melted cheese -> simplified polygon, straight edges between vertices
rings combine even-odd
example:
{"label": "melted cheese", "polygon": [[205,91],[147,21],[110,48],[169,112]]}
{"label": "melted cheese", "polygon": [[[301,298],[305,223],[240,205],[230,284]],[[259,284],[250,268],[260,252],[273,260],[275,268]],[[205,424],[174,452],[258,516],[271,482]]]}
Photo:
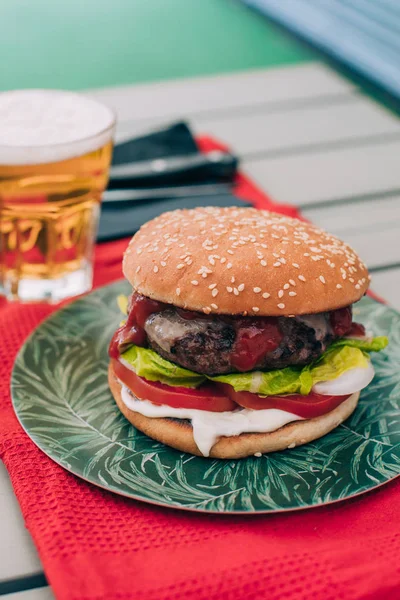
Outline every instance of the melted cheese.
{"label": "melted cheese", "polygon": [[121,396],[124,403],[129,409],[151,418],[165,418],[190,419],[193,429],[193,437],[198,448],[204,456],[209,456],[211,449],[221,436],[229,437],[251,432],[264,433],[275,431],[290,422],[304,419],[297,415],[277,409],[256,410],[244,409],[222,413],[183,408],[174,408],[164,405],[157,405],[145,400],[138,400],[131,395],[128,388],[120,382],[122,387]]}

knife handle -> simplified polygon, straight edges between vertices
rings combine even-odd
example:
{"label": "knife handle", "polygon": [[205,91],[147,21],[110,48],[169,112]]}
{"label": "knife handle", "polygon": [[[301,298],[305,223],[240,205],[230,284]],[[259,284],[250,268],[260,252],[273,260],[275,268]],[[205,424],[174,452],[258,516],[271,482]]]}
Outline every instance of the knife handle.
{"label": "knife handle", "polygon": [[176,182],[210,179],[217,180],[232,180],[237,170],[238,160],[235,156],[227,152],[216,150],[205,154],[201,153],[160,158],[149,161],[141,161],[113,166],[110,171],[109,187],[116,188],[132,186],[133,181],[137,185],[156,180],[157,183]]}

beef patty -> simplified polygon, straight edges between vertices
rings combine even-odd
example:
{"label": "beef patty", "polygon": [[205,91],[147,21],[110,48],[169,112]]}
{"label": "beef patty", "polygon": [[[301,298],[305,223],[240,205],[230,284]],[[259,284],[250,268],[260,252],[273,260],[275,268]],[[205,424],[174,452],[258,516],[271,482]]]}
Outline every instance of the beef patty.
{"label": "beef patty", "polygon": [[193,371],[209,375],[213,375],[258,369],[268,370],[307,364],[319,357],[335,337],[333,331],[329,312],[295,317],[259,318],[248,317],[244,318],[221,316],[185,318],[180,310],[172,307],[150,315],[146,320],[144,328],[149,346],[166,359]]}

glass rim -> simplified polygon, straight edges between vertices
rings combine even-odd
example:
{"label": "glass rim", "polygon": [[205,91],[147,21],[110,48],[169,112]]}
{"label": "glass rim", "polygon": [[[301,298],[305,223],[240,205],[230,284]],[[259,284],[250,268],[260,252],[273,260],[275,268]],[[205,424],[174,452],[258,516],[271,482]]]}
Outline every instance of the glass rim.
{"label": "glass rim", "polygon": [[[78,147],[75,153],[72,148],[75,145],[90,143],[100,137],[98,147],[93,147],[93,151],[99,148],[105,143],[112,140],[117,121],[117,115],[115,110],[106,104],[98,100],[91,97],[87,94],[73,91],[65,90],[33,88],[28,89],[0,92],[0,96],[14,92],[43,92],[50,92],[53,94],[68,95],[82,97],[97,105],[102,107],[107,110],[110,116],[110,122],[104,127],[93,133],[64,141],[51,142],[39,144],[20,144],[0,143],[0,152],[7,152],[9,149],[12,153],[34,151],[41,151],[53,149],[59,149],[71,147],[71,153],[68,153],[70,158],[81,155]],[[26,164],[37,164],[41,162],[39,158],[39,161],[30,162],[20,161],[8,163],[0,160],[0,165],[15,166]],[[109,139],[105,139],[108,133],[110,134]],[[66,160],[65,157],[60,160]]]}

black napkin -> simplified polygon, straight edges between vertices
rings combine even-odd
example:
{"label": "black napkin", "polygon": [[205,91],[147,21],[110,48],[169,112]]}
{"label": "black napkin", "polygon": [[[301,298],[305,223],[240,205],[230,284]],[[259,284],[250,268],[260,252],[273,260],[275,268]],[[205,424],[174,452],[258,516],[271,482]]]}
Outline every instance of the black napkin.
{"label": "black napkin", "polygon": [[141,161],[147,161],[171,156],[184,154],[191,155],[199,152],[196,142],[187,124],[183,122],[179,122],[163,129],[117,144],[114,149],[112,161],[112,165],[120,165],[125,163]]}
{"label": "black napkin", "polygon": [[132,235],[142,224],[163,212],[180,208],[194,208],[200,206],[244,206],[244,202],[236,198],[232,193],[232,184],[237,170],[238,160],[234,155],[217,151],[207,154],[201,153],[191,132],[186,123],[181,122],[116,145],[114,151],[108,189],[104,194],[97,240],[102,241],[110,240]]}

